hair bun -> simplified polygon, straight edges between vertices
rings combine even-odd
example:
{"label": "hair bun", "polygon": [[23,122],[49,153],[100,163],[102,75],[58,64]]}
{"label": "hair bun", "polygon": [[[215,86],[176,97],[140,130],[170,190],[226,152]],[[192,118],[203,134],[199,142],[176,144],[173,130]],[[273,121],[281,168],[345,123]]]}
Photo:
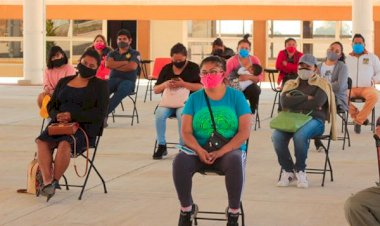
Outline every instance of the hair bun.
{"label": "hair bun", "polygon": [[250,34],[246,34],[243,36],[243,39],[249,40],[248,39],[250,36]]}

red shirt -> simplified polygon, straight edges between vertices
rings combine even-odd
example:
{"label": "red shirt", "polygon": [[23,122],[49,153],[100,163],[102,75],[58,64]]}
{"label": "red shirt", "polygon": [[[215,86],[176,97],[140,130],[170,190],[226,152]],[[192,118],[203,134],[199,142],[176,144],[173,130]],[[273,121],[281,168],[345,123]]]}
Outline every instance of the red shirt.
{"label": "red shirt", "polygon": [[[281,50],[278,55],[276,62],[276,69],[280,71],[277,82],[279,84],[281,83],[285,75],[291,73],[297,73],[298,68],[298,64],[300,59],[303,55],[303,53],[296,51],[294,55],[293,56],[293,62],[289,62],[286,50]],[[285,67],[282,63],[283,61],[287,61],[287,65]]]}

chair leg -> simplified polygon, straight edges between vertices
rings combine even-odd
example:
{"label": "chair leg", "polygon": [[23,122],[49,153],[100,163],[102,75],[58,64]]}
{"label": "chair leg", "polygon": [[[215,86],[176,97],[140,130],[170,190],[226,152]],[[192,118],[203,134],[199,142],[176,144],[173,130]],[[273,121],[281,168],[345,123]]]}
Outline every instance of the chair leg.
{"label": "chair leg", "polygon": [[257,125],[259,129],[260,128],[261,128],[260,122],[260,118],[259,113],[257,108],[257,112],[255,120],[255,125],[254,129],[256,132],[257,129]]}
{"label": "chair leg", "polygon": [[375,123],[376,125],[375,116],[375,106],[372,110],[371,125],[371,131],[375,131]]}
{"label": "chair leg", "polygon": [[242,226],[245,226],[245,215],[242,202],[241,200],[240,204],[241,214]]}
{"label": "chair leg", "polygon": [[120,102],[120,103],[122,110],[123,112],[124,110],[123,102]]}
{"label": "chair leg", "polygon": [[64,174],[63,176],[62,174],[63,180],[64,178],[66,190],[69,190],[68,181],[67,183],[67,179]]}
{"label": "chair leg", "polygon": [[157,149],[157,145],[158,146],[157,140],[155,140],[154,149],[153,148],[153,153],[154,155]]}
{"label": "chair leg", "polygon": [[152,97],[153,85],[152,84],[153,82],[152,79],[149,85],[150,99],[150,101],[152,101]]}
{"label": "chair leg", "polygon": [[147,87],[146,87],[144,99],[144,102],[145,104],[146,100],[148,92],[150,86],[149,85],[151,81],[151,80],[148,79]]}
{"label": "chair leg", "polygon": [[271,119],[273,116],[273,114],[277,99],[279,95],[279,92],[276,92],[274,100],[272,107],[271,114]]}
{"label": "chair leg", "polygon": [[42,122],[40,134],[41,132],[42,134],[44,126],[45,122],[45,117]]}

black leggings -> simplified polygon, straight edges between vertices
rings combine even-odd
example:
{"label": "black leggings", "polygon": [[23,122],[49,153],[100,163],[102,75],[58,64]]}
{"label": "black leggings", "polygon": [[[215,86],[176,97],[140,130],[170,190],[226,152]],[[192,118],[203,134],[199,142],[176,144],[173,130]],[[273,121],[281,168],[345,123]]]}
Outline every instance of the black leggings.
{"label": "black leggings", "polygon": [[[241,196],[244,182],[245,162],[246,153],[239,150],[235,150],[226,154],[222,157],[216,160],[212,166],[214,168],[221,171],[225,174],[225,181],[228,195],[229,207],[233,209],[238,209],[240,206]],[[188,155],[182,152],[180,152],[175,158],[173,162],[173,179],[179,200],[182,207],[187,207],[193,204],[193,201],[191,193],[192,185],[192,178],[195,173],[207,165],[201,162],[198,156]]]}
{"label": "black leggings", "polygon": [[251,107],[252,114],[255,114],[256,110],[258,106],[259,101],[259,97],[261,93],[261,89],[256,83],[252,83],[254,84],[249,85],[243,92],[245,96],[248,100],[250,104],[250,109]]}

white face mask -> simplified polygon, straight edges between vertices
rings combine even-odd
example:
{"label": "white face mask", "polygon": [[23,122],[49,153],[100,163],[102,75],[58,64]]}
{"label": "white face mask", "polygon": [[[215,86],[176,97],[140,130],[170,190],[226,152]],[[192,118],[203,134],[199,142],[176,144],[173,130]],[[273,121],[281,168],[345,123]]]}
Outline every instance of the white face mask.
{"label": "white face mask", "polygon": [[314,75],[314,71],[307,69],[298,69],[298,75],[300,78],[300,79],[304,80],[308,80],[310,78]]}

